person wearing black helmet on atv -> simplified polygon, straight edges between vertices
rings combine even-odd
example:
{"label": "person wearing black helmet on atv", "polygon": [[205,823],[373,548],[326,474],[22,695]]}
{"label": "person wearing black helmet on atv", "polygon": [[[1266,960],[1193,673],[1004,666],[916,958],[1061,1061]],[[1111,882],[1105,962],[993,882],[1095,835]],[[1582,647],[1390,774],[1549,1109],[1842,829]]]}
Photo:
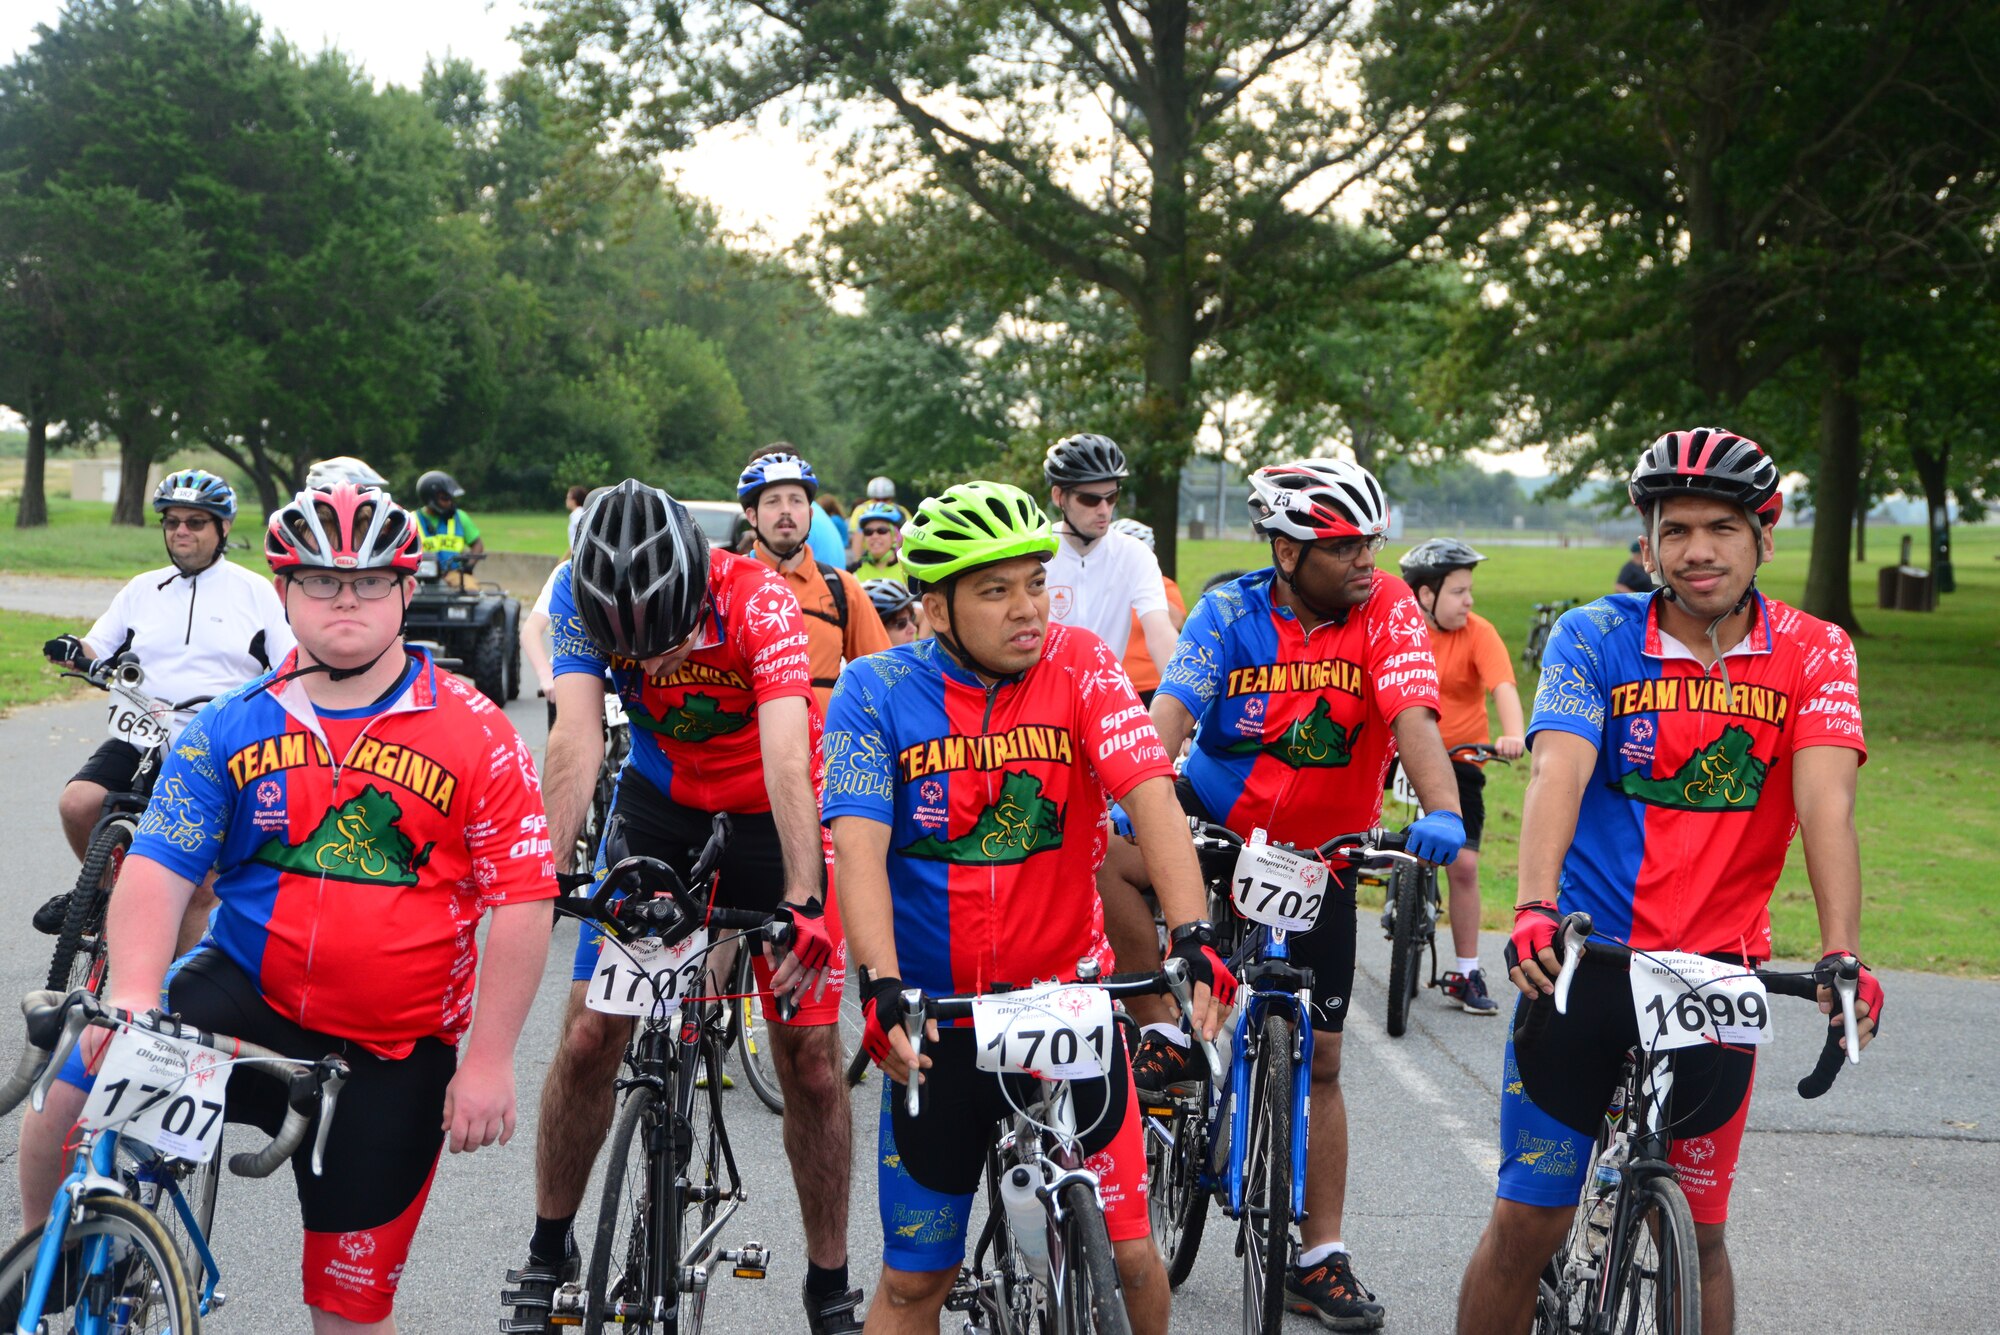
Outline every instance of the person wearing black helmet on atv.
{"label": "person wearing black helmet on atv", "polygon": [[458,507],[457,500],[466,493],[450,475],[440,470],[432,470],[423,474],[417,482],[418,512],[424,553],[435,557],[439,572],[456,588],[470,587],[470,571],[486,553],[477,525]]}

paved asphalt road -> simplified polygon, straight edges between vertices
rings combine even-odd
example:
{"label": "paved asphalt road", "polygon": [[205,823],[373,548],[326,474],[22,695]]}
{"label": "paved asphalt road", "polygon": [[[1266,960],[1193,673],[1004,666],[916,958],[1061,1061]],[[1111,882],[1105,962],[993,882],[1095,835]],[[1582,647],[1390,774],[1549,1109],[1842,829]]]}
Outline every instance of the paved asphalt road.
{"label": "paved asphalt road", "polygon": [[[2000,1213],[2000,1048],[1987,1021],[2000,1007],[2000,985],[1899,974],[1888,978],[1888,1036],[1817,1105],[1799,1101],[1791,1085],[1810,1063],[1813,1025],[1798,1002],[1778,1007],[1778,1034],[1753,1111],[1732,1229],[1743,1331],[1782,1333],[1889,1329],[1974,1331],[2000,1329]],[[1354,1152],[1347,1229],[1360,1274],[1387,1302],[1393,1332],[1448,1332],[1458,1275],[1487,1214],[1493,1168],[1501,1022],[1467,1017],[1423,997],[1411,1033],[1391,1042],[1380,1028],[1386,949],[1363,923],[1362,968],[1345,1060]],[[562,929],[519,1059],[522,1126],[511,1146],[445,1159],[402,1288],[398,1315],[405,1332],[493,1332],[502,1270],[521,1261],[531,1217],[534,1111],[564,986],[573,929]],[[16,928],[0,932],[0,978],[23,990],[40,982],[50,943],[26,927],[29,911],[76,872],[55,824],[55,793],[96,741],[100,708],[87,702],[29,709],[0,722],[0,802],[16,813],[16,872],[4,911]],[[772,1243],[778,1258],[766,1282],[718,1280],[709,1328],[726,1333],[800,1331],[801,1243],[775,1119],[742,1086],[730,1095],[734,1143],[752,1192],[730,1233]],[[221,1198],[217,1242],[230,1304],[210,1322],[216,1331],[304,1330],[297,1302],[299,1235],[290,1183],[283,1173],[266,1182],[227,1181]],[[1239,1290],[1225,1221],[1216,1216],[1195,1275],[1176,1298],[1175,1331],[1231,1329]],[[879,1075],[857,1093],[853,1271],[871,1290],[879,1253],[871,1169],[881,1084]],[[521,701],[509,715],[539,749],[541,702]],[[0,1191],[0,1228],[16,1228],[18,1207],[11,1189]],[[0,1064],[11,1069],[17,1038],[0,1037]],[[1299,1317],[1287,1321],[1298,1332],[1318,1328]],[[10,1161],[14,1127],[0,1130]]]}

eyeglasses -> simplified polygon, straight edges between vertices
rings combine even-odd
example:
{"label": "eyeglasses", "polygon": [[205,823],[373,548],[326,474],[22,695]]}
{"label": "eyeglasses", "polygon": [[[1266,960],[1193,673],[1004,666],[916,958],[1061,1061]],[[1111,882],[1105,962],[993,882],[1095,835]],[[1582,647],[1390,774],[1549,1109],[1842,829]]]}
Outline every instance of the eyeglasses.
{"label": "eyeglasses", "polygon": [[1370,553],[1380,552],[1386,544],[1386,536],[1376,535],[1368,538],[1352,537],[1328,543],[1317,544],[1337,561],[1353,562],[1364,549]]}
{"label": "eyeglasses", "polygon": [[1071,497],[1088,508],[1116,505],[1121,493],[1115,489],[1106,493],[1094,493],[1075,491],[1068,493]]}
{"label": "eyeglasses", "polygon": [[914,627],[915,623],[915,616],[913,612],[906,610],[894,615],[885,622],[886,628],[891,631],[899,631]]}
{"label": "eyeglasses", "polygon": [[209,516],[199,515],[185,518],[162,516],[160,526],[163,531],[171,531],[181,528],[197,533],[205,532],[214,522]]}
{"label": "eyeglasses", "polygon": [[359,599],[373,601],[387,597],[401,582],[400,577],[380,574],[366,574],[346,579],[334,575],[317,573],[290,576],[290,582],[300,588],[309,598],[327,602],[337,597],[344,588],[350,588]]}
{"label": "eyeglasses", "polygon": [[892,527],[863,527],[861,531],[864,537],[888,536],[896,532]]}

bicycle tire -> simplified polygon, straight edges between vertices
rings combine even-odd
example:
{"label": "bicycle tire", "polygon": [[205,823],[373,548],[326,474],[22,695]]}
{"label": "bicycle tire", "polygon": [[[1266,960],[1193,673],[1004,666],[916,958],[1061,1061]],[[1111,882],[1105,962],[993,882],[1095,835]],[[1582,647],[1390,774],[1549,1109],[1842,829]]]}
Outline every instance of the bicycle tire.
{"label": "bicycle tire", "polygon": [[1064,1214],[1061,1230],[1064,1282],[1057,1329],[1067,1335],[1130,1335],[1131,1330],[1115,1259],[1103,1214],[1094,1190],[1083,1182],[1073,1182],[1061,1191]]}
{"label": "bicycle tire", "polygon": [[1196,1103],[1178,1099],[1165,1123],[1172,1143],[1149,1127],[1147,1131],[1149,1210],[1153,1232],[1166,1264],[1170,1286],[1178,1289],[1192,1271],[1205,1227],[1210,1193],[1200,1187],[1201,1170],[1207,1150],[1207,1090],[1202,1090]]}
{"label": "bicycle tire", "polygon": [[657,1278],[653,1273],[654,1239],[654,1184],[661,1177],[647,1151],[648,1131],[660,1117],[659,1095],[645,1086],[634,1086],[618,1114],[605,1163],[605,1174],[596,1233],[593,1239],[586,1281],[589,1298],[583,1324],[584,1335],[599,1335],[608,1325],[620,1331],[649,1331]]}
{"label": "bicycle tire", "polygon": [[749,1084],[759,1100],[770,1112],[782,1116],[785,1108],[784,1094],[778,1082],[769,1027],[763,1015],[759,999],[754,996],[755,986],[752,946],[745,942],[738,951],[732,974],[731,996],[741,998],[724,1003],[734,1009],[730,1026],[730,1036]]}
{"label": "bicycle tire", "polygon": [[[98,1280],[69,1280],[59,1271],[42,1318],[46,1329],[72,1329],[74,1324],[60,1321],[60,1313],[73,1312],[87,1291],[95,1290],[99,1298],[136,1300],[120,1330],[135,1335],[165,1332],[169,1335],[197,1335],[200,1326],[194,1300],[171,1241],[164,1233],[158,1220],[137,1203],[113,1195],[88,1198],[80,1217],[68,1223],[61,1253],[66,1269],[85,1242],[98,1237],[124,1244],[115,1272]],[[8,1330],[18,1327],[20,1307],[33,1274],[45,1223],[32,1227],[0,1254],[0,1319]]]}
{"label": "bicycle tire", "polygon": [[1250,1127],[1245,1147],[1244,1201],[1240,1224],[1244,1276],[1242,1316],[1245,1335],[1277,1335],[1282,1321],[1285,1273],[1290,1261],[1290,1231],[1292,1220],[1292,1017],[1274,1008],[1264,1018],[1261,1043],[1253,1066]]}
{"label": "bicycle tire", "polygon": [[1399,863],[1391,874],[1388,893],[1394,904],[1394,912],[1388,985],[1386,1028],[1389,1037],[1400,1037],[1405,1033],[1418,986],[1419,963],[1423,948],[1420,925],[1423,915],[1423,869]]}
{"label": "bicycle tire", "polygon": [[1616,1247],[1610,1252],[1613,1269],[1607,1291],[1612,1330],[1656,1332],[1660,1335],[1700,1335],[1701,1301],[1698,1251],[1692,1214],[1680,1186],[1669,1178],[1654,1177],[1637,1184],[1634,1208],[1628,1211]]}
{"label": "bicycle tire", "polygon": [[50,965],[46,987],[66,994],[82,986],[97,994],[103,989],[105,957],[104,924],[110,896],[136,832],[136,822],[119,818],[105,825],[93,837],[69,900]]}
{"label": "bicycle tire", "polygon": [[[177,1178],[176,1186],[187,1205],[202,1239],[213,1253],[215,1204],[223,1164],[227,1162],[219,1140],[214,1153],[206,1162],[198,1165],[176,1160],[172,1169],[158,1163],[137,1173],[143,1183],[169,1174]],[[207,1268],[197,1243],[173,1202],[163,1189],[157,1189],[157,1197],[149,1207],[173,1245],[195,1304],[199,1309],[207,1276]]]}

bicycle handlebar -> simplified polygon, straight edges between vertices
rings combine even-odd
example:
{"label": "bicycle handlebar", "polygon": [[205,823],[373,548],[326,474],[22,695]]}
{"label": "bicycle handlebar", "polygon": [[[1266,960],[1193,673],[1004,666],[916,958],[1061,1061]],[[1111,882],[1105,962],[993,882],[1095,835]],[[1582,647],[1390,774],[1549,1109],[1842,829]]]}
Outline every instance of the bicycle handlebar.
{"label": "bicycle handlebar", "polygon": [[[1823,960],[1809,971],[1774,971],[1759,967],[1746,970],[1758,978],[1769,992],[1817,1001],[1820,986],[1832,988],[1840,1004],[1840,1027],[1829,1024],[1827,1035],[1812,1071],[1798,1082],[1797,1089],[1802,1098],[1815,1099],[1829,1091],[1843,1062],[1858,1065],[1860,1049],[1854,1003],[1858,990],[1859,960],[1851,954]],[[1556,982],[1553,1011],[1565,1014],[1576,969],[1586,961],[1595,966],[1628,970],[1635,951],[1631,946],[1595,937],[1593,921],[1588,913],[1575,912],[1564,917],[1555,946],[1562,963]],[[1530,1006],[1514,1034],[1516,1048],[1535,1042],[1548,1023],[1549,1009],[1538,1002]]]}
{"label": "bicycle handlebar", "polygon": [[243,1064],[287,1083],[287,1113],[277,1134],[261,1150],[232,1154],[227,1163],[238,1176],[266,1178],[302,1146],[315,1104],[323,1107],[312,1151],[312,1171],[316,1177],[322,1173],[324,1150],[340,1091],[350,1072],[347,1062],[333,1053],[316,1061],[292,1057],[232,1036],[206,1033],[155,1011],[140,1016],[109,1006],[82,988],[67,995],[48,990],[27,992],[21,1003],[30,1041],[15,1070],[0,1090],[0,1117],[9,1113],[30,1093],[35,1111],[42,1110],[48,1091],[86,1028],[94,1026],[113,1030],[129,1026],[159,1032],[227,1054],[232,1065]]}
{"label": "bicycle handlebar", "polygon": [[[1272,845],[1327,860],[1337,857],[1348,862],[1399,861],[1415,864],[1423,861],[1407,852],[1405,833],[1378,829],[1335,835],[1313,850],[1300,850],[1286,844]],[[1190,816],[1189,822],[1198,849],[1221,851],[1243,847],[1247,840],[1224,825]]]}
{"label": "bicycle handlebar", "polygon": [[1449,759],[1458,760],[1463,752],[1467,762],[1482,765],[1490,761],[1497,761],[1504,765],[1510,765],[1512,761],[1500,755],[1496,748],[1489,744],[1465,744],[1448,749]]}
{"label": "bicycle handlebar", "polygon": [[[109,692],[115,687],[136,693],[140,691],[145,680],[144,673],[136,654],[128,650],[108,659],[96,660],[84,672],[66,668],[59,676],[80,680],[96,689]],[[194,709],[212,701],[213,695],[202,695],[171,705],[149,696],[160,708],[161,712],[177,713]]]}

